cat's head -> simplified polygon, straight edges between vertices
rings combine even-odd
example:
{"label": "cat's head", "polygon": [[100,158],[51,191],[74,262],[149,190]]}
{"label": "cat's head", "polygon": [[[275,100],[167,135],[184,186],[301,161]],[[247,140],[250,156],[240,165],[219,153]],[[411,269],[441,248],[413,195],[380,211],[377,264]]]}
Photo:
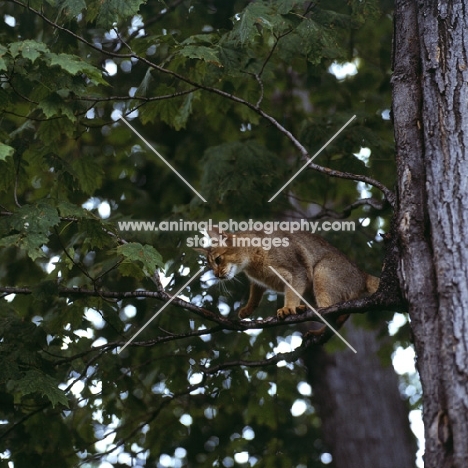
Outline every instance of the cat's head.
{"label": "cat's head", "polygon": [[221,279],[231,279],[248,265],[248,258],[242,248],[233,246],[233,235],[217,229],[214,229],[207,232],[211,240],[211,246],[204,248],[195,248],[195,250],[206,255],[208,263],[212,269],[215,276]]}

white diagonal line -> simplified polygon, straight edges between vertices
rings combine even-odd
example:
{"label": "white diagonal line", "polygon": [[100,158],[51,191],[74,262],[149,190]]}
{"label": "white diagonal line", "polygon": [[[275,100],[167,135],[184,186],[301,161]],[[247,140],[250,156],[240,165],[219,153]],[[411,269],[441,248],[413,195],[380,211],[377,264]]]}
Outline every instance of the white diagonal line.
{"label": "white diagonal line", "polygon": [[133,335],[130,339],[117,353],[120,354],[139,334],[159,315],[178,295],[197,277],[204,271],[204,267],[201,267],[199,271],[181,287],[179,291],[174,295],[150,318],[138,332]]}
{"label": "white diagonal line", "polygon": [[332,325],[321,315],[317,312],[315,308],[310,305],[298,292],[295,288],[294,288],[271,266],[268,267],[289,287],[319,318],[326,325],[349,347],[355,354],[357,351],[348,341],[344,339]]}
{"label": "white diagonal line", "polygon": [[151,150],[175,173],[200,199],[204,202],[208,202],[179,172],[169,163],[169,162],[165,160],[163,156],[143,137],[124,117],[120,115],[120,119],[140,138],[148,147]]}
{"label": "white diagonal line", "polygon": [[356,117],[355,115],[345,123],[340,130],[335,133],[312,157],[308,159],[307,163],[288,180],[275,194],[275,195],[267,201],[270,202],[279,195],[279,193],[295,179],[313,160],[317,156],[345,129],[345,127],[349,125]]}

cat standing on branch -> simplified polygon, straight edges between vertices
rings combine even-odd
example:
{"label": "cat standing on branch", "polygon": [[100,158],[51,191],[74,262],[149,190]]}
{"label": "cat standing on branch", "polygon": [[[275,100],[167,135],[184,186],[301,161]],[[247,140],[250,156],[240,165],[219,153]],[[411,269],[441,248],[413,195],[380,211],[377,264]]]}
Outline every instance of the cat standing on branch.
{"label": "cat standing on branch", "polygon": [[[249,231],[232,234],[217,229],[207,232],[214,242],[210,247],[195,249],[206,255],[209,264],[218,279],[231,279],[240,272],[244,272],[250,280],[250,294],[247,304],[238,311],[241,319],[250,316],[258,306],[266,289],[285,294],[284,306],[277,310],[277,317],[281,319],[305,310],[297,294],[288,287],[273,271],[277,271],[301,296],[306,295],[312,296],[314,303],[320,308],[328,307],[338,303],[367,296],[376,292],[379,285],[379,279],[364,272],[341,252],[321,237],[304,231],[289,233],[277,231],[270,234]],[[346,321],[347,315],[341,321]]]}

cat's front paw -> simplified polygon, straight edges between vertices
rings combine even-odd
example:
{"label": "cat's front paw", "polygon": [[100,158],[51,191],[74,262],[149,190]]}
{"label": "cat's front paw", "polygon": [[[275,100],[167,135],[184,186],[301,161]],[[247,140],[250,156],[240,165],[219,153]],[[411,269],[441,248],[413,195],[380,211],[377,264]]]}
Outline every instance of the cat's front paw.
{"label": "cat's front paw", "polygon": [[248,317],[253,313],[253,308],[252,308],[245,306],[241,308],[238,313],[238,317],[241,319]]}
{"label": "cat's front paw", "polygon": [[287,307],[283,307],[277,310],[277,317],[282,320],[288,316],[291,315],[295,315],[296,313],[296,308]]}

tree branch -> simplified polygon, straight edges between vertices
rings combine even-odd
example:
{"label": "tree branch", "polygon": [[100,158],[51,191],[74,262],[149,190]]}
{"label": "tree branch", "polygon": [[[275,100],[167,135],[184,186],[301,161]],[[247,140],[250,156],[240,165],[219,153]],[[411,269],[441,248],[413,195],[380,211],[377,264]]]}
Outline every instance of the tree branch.
{"label": "tree branch", "polygon": [[199,89],[195,87],[188,89],[188,90],[177,92],[171,94],[158,96],[149,97],[139,96],[113,96],[102,98],[93,97],[89,96],[78,97],[74,97],[75,100],[87,101],[95,103],[114,101],[143,101],[144,103],[162,100],[171,99],[193,93],[195,91]]}
{"label": "tree branch", "polygon": [[[310,200],[306,200],[290,193],[288,197],[297,214],[293,218],[303,219],[301,218],[316,219],[321,219],[326,217],[336,219],[345,219],[349,217],[352,211],[362,206],[368,206],[378,211],[381,211],[385,208],[386,202],[372,197],[360,199],[345,207],[340,211],[331,210],[322,205],[321,203]],[[316,213],[312,213],[304,208],[298,203],[295,201],[305,203],[309,206],[312,204],[321,210]]]}
{"label": "tree branch", "polygon": [[[207,309],[195,305],[179,298],[175,298],[171,303],[194,313],[203,318],[221,325],[225,330],[242,331],[256,329],[264,329],[313,321],[321,322],[315,313],[309,310],[304,313],[289,316],[282,320],[272,316],[265,319],[249,320],[228,319]],[[326,308],[318,309],[322,315],[335,319],[341,315],[367,312],[371,310],[380,311],[391,309],[404,310],[405,304],[385,295],[377,293],[369,297],[340,303]],[[165,292],[140,290],[120,292],[116,291],[94,290],[83,288],[67,288],[63,287],[58,289],[58,296],[63,297],[86,296],[119,299],[144,298],[156,299],[166,302],[173,297]],[[32,294],[32,290],[28,288],[6,287],[1,285],[0,293],[11,294]]]}

